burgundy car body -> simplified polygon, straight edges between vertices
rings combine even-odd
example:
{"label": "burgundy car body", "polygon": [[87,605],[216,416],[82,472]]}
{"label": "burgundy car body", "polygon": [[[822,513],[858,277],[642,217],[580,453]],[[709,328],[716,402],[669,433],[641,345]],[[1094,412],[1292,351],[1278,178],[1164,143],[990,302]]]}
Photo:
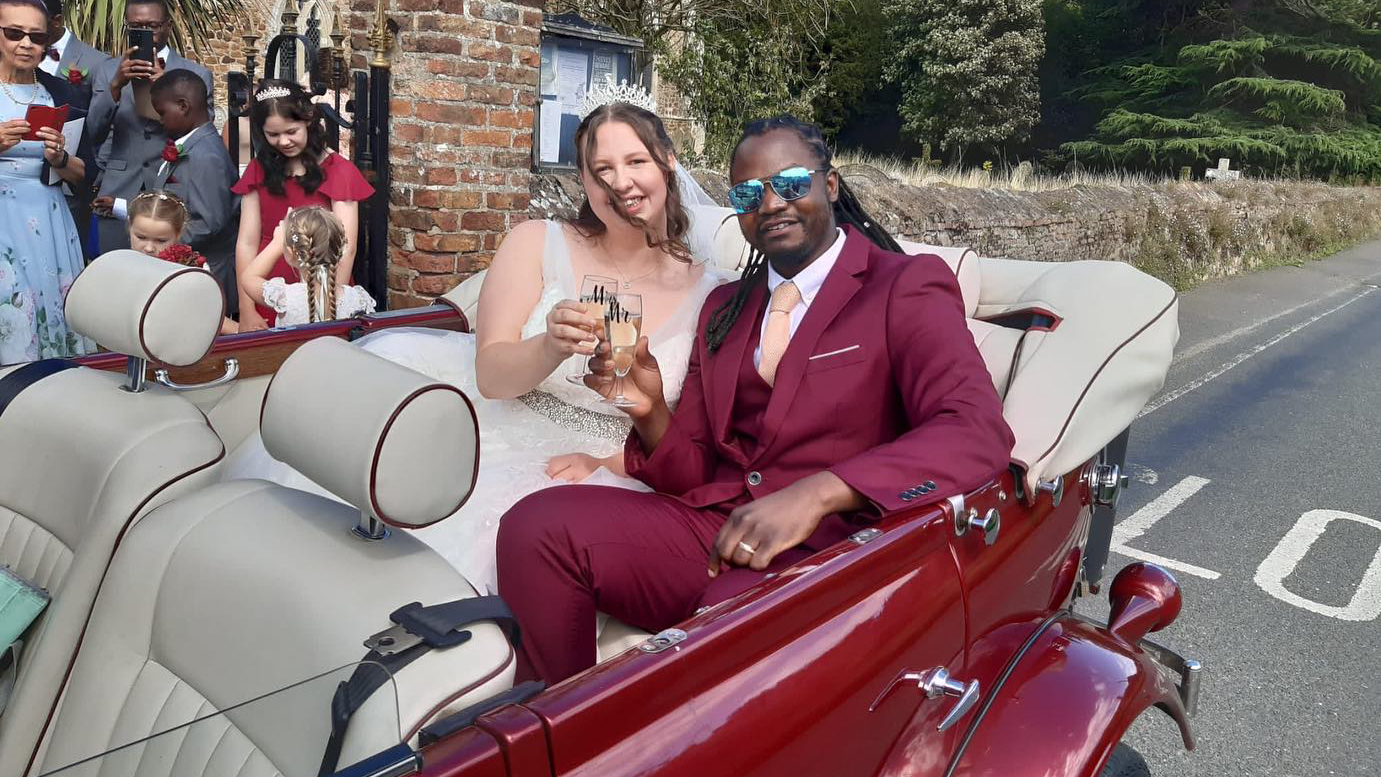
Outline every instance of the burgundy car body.
{"label": "burgundy car body", "polygon": [[[1097,775],[1133,720],[1153,705],[1170,714],[1192,749],[1184,701],[1193,695],[1174,678],[1186,663],[1167,650],[1141,643],[1146,628],[1164,626],[1173,579],[1133,569],[1140,586],[1116,605],[1131,613],[1119,635],[1072,614],[1094,504],[1087,482],[1096,460],[1065,476],[1058,506],[1050,493],[1023,494],[1011,471],[961,499],[904,510],[677,626],[685,638],[659,650],[650,641],[519,703],[500,705],[468,726],[423,747],[413,758],[426,777],[637,775],[696,777],[707,775],[1002,775],[1029,774]],[[441,304],[430,308],[222,338],[200,365],[170,372],[181,383],[214,379],[226,358],[237,358],[248,375],[269,373],[299,344],[318,336],[350,337],[399,325],[465,329],[464,317]],[[944,731],[938,729],[960,700],[947,695],[931,698],[905,675],[943,667],[958,684],[978,683],[977,702]],[[79,360],[91,366],[124,370],[125,358],[101,353]]]}

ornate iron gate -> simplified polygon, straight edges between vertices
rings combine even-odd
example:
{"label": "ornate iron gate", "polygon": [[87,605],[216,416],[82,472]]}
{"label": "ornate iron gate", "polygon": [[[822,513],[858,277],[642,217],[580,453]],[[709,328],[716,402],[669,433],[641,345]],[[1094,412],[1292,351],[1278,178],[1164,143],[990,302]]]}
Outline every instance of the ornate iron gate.
{"label": "ornate iron gate", "polygon": [[[316,102],[324,116],[331,147],[351,159],[375,189],[372,198],[361,203],[354,274],[355,282],[368,290],[382,310],[387,309],[388,296],[387,279],[390,172],[388,155],[389,137],[390,53],[398,25],[386,16],[386,0],[378,1],[374,26],[368,36],[373,53],[368,72],[349,69],[343,55],[344,33],[330,34],[332,46],[318,46],[320,37],[315,16],[309,19],[306,34],[298,33],[297,24],[301,0],[289,0],[282,15],[280,32],[269,40],[264,57],[264,76],[299,81],[298,47],[303,51],[310,92],[318,98],[333,90],[333,102]],[[239,118],[248,116],[255,80],[258,35],[244,35],[245,70],[227,74],[227,120],[229,146],[238,157],[240,145]],[[351,132],[349,153],[341,149],[341,129]]]}

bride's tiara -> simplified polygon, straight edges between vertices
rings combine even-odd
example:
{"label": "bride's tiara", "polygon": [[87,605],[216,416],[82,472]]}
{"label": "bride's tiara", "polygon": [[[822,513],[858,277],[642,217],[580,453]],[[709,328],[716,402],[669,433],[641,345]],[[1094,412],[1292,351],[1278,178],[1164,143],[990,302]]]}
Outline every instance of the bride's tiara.
{"label": "bride's tiara", "polygon": [[619,103],[626,103],[656,114],[657,108],[655,98],[648,92],[640,87],[624,81],[615,86],[610,77],[606,84],[594,86],[587,90],[580,107],[580,115],[582,120],[600,107]]}
{"label": "bride's tiara", "polygon": [[260,90],[255,96],[256,103],[271,99],[282,98],[290,96],[291,92],[288,88],[280,86],[273,86]]}

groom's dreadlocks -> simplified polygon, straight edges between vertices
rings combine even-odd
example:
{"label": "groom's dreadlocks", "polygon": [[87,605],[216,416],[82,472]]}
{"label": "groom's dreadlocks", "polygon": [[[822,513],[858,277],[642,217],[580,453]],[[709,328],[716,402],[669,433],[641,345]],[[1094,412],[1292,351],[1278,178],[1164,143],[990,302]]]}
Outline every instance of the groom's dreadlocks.
{"label": "groom's dreadlocks", "polygon": [[[766,256],[753,247],[740,283],[734,296],[714,311],[708,321],[705,334],[708,350],[714,353],[720,346],[734,325],[752,290],[758,283],[765,283],[767,266]],[[780,129],[792,130],[801,138],[817,157],[820,170],[832,170],[832,153],[817,126],[801,121],[790,115],[782,115],[746,124],[743,135],[730,158],[731,168],[739,147],[746,139]],[[876,220],[867,214],[846,182],[840,176],[837,201],[832,204],[836,222],[841,225],[849,225],[884,250],[901,253],[901,248]]]}

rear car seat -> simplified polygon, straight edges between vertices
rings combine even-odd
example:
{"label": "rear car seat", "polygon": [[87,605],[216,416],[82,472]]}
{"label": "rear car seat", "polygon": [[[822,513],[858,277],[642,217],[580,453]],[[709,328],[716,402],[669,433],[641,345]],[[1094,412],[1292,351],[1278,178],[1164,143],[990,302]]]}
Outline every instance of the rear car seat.
{"label": "rear car seat", "polygon": [[[443,558],[405,531],[372,542],[351,531],[362,518],[408,528],[434,523],[453,513],[472,492],[478,449],[474,410],[461,392],[333,338],[319,338],[300,347],[279,369],[265,396],[260,423],[268,450],[350,504],[253,479],[220,483],[162,506],[136,525],[114,560],[36,771],[51,770],[224,709],[207,722],[101,759],[102,776],[316,775],[331,726],[332,682],[305,685],[290,696],[231,709],[236,704],[364,658],[363,640],[390,626],[390,612],[415,600],[427,606],[476,596],[474,590]],[[516,656],[500,627],[486,620],[466,625],[470,639],[454,647],[432,650],[395,672],[395,687],[383,686],[351,717],[337,765],[341,768],[408,739],[433,720],[511,687]]]}
{"label": "rear car seat", "polygon": [[[52,374],[19,395],[0,418],[0,561],[20,576],[51,592],[51,604],[25,635],[12,696],[0,721],[0,775],[22,775],[42,734],[84,632],[113,552],[132,523],[161,503],[199,486],[225,449],[201,412],[169,390],[154,384],[137,393],[124,389],[125,375],[79,367]],[[150,361],[177,366],[193,364],[206,354],[219,330],[223,304],[219,286],[209,273],[159,260],[134,251],[117,251],[99,257],[76,279],[65,302],[69,326],[109,350]]]}

